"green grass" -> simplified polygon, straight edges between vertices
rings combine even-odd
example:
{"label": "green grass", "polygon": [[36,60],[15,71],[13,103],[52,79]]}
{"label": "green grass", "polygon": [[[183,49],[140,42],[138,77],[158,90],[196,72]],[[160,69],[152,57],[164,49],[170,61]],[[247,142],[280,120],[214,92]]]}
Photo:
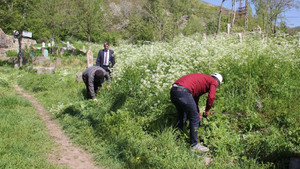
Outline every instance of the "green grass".
{"label": "green grass", "polygon": [[46,154],[50,152],[54,147],[53,143],[48,135],[44,124],[38,116],[36,111],[30,103],[30,102],[18,95],[4,79],[0,79],[0,108],[1,106],[0,115],[0,136],[1,134],[0,143],[0,168],[50,168],[63,168],[49,162],[48,163]]}
{"label": "green grass", "polygon": [[[192,72],[202,72],[208,74],[219,71],[224,77],[224,83],[218,91],[213,110],[217,113],[210,116],[210,122],[204,121],[199,130],[200,141],[211,149],[207,156],[214,158],[211,168],[287,168],[290,157],[300,157],[299,134],[300,107],[298,103],[299,97],[300,62],[299,61],[300,51],[295,39],[288,40],[272,38],[263,40],[259,37],[246,37],[241,44],[235,37],[220,37],[216,39],[208,37],[207,41],[201,41],[199,36],[176,39],[173,43],[157,43],[140,47],[128,44],[123,44],[113,49],[116,53],[116,63],[111,84],[112,90],[107,92],[104,87],[97,96],[98,102],[84,100],[85,87],[83,83],[76,83],[76,73],[84,71],[86,64],[83,60],[80,64],[74,64],[73,58],[63,58],[63,65],[56,68],[56,74],[38,76],[32,72],[23,69],[19,71],[9,69],[8,79],[15,76],[14,80],[28,91],[34,93],[37,97],[60,123],[71,138],[88,151],[94,153],[95,158],[98,163],[109,168],[205,168],[204,162],[195,153],[191,152],[188,142],[189,138],[189,132],[186,128],[183,134],[173,129],[176,122],[176,110],[169,98],[170,85],[179,77]],[[199,99],[200,110],[205,106],[206,94]],[[264,107],[261,113],[256,106],[258,100]],[[183,56],[182,51],[190,51]]]}

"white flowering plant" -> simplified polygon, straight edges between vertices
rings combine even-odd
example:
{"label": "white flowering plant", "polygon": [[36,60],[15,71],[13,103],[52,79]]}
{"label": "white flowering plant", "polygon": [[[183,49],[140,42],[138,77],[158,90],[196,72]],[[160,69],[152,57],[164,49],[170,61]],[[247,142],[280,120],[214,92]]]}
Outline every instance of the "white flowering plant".
{"label": "white flowering plant", "polygon": [[[18,78],[19,84],[35,94],[60,121],[64,128],[77,142],[92,151],[101,164],[106,164],[115,168],[202,168],[206,165],[189,148],[189,136],[188,126],[182,133],[176,130],[177,114],[175,107],[171,102],[169,93],[172,83],[180,77],[189,73],[198,72],[209,74],[216,72],[221,73],[224,78],[224,83],[218,91],[212,110],[217,112],[210,116],[210,122],[204,121],[199,130],[199,139],[202,144],[210,148],[211,152],[204,154],[215,159],[210,167],[219,168],[260,168],[283,167],[288,163],[289,155],[300,153],[299,140],[299,113],[300,108],[298,104],[300,80],[300,51],[297,38],[267,38],[257,34],[245,36],[241,42],[237,36],[231,36],[223,35],[216,38],[209,35],[205,41],[199,34],[191,37],[177,37],[172,43],[160,42],[139,46],[122,43],[118,46],[110,46],[115,52],[116,63],[112,74],[111,91],[101,90],[97,96],[98,102],[86,101],[83,96],[86,91],[83,83],[78,84],[74,78],[76,73],[82,69],[83,65],[58,68],[55,75],[36,76],[23,70],[22,77]],[[205,105],[207,94],[200,97],[199,105],[202,110]]]}

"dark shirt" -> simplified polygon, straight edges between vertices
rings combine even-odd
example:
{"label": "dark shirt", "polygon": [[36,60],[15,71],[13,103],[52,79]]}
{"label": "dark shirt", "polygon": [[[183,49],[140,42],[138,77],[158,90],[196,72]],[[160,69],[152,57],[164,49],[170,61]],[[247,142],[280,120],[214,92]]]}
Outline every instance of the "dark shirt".
{"label": "dark shirt", "polygon": [[103,78],[105,78],[107,82],[107,85],[109,85],[110,79],[110,77],[108,73],[102,68],[98,66],[94,66],[90,67],[86,69],[85,70],[82,75],[84,79],[87,79],[88,89],[90,92],[92,97],[95,97],[94,84],[95,82],[100,83],[101,83],[101,80],[99,79],[95,79],[95,72],[98,70],[102,71],[104,76]]}

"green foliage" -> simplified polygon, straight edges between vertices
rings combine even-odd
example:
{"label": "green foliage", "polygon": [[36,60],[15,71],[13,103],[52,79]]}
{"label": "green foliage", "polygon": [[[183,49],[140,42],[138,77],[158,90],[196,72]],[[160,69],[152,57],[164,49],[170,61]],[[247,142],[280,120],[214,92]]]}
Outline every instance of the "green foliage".
{"label": "green foliage", "polygon": [[210,35],[211,34],[215,34],[217,30],[217,23],[215,21],[211,21],[207,23],[206,28],[206,33]]}
{"label": "green foliage", "polygon": [[[40,42],[48,40],[65,40],[70,37],[80,40],[101,43],[109,41],[113,44],[117,44],[120,39],[128,39],[135,43],[142,41],[172,41],[177,36],[182,34],[187,35],[191,35],[199,32],[209,34],[214,34],[217,28],[219,7],[197,0],[170,0],[166,1],[158,0],[136,0],[125,3],[122,1],[115,1],[108,4],[102,0],[67,1],[65,0],[59,1],[53,0],[25,1],[17,0],[10,2],[6,2],[1,5],[0,12],[1,16],[0,20],[2,24],[1,28],[8,34],[12,34],[13,30],[18,30],[22,29],[33,32],[33,38]],[[279,9],[289,9],[295,5],[293,1],[281,6],[279,5],[278,9],[273,8],[274,3],[267,9],[267,5],[265,1],[252,1],[256,8],[256,16],[253,16],[251,6],[248,10],[249,13],[247,30],[245,27],[245,17],[240,17],[234,26],[235,32],[250,31],[257,28],[257,24],[262,28],[263,32],[272,33],[272,25],[276,18],[274,17],[283,12]],[[227,24],[231,21],[230,14],[230,10],[224,8],[222,16],[222,22],[221,31],[226,31]],[[278,28],[280,32],[287,32],[286,24],[281,24]],[[23,20],[23,12],[26,7],[26,18]]]}
{"label": "green foliage", "polygon": [[[188,144],[189,132],[187,128],[181,133],[174,129],[176,122],[176,110],[169,98],[170,85],[178,78],[186,74],[194,72],[201,72],[207,74],[214,72],[220,72],[224,78],[224,83],[218,90],[213,109],[217,113],[210,115],[210,122],[204,120],[198,132],[202,144],[209,147],[211,151],[203,155],[215,159],[209,167],[214,168],[287,168],[290,157],[294,156],[299,157],[299,113],[300,108],[298,104],[300,72],[298,58],[300,52],[295,39],[268,38],[264,40],[257,36],[246,36],[241,43],[236,37],[220,36],[216,38],[208,36],[206,41],[202,41],[199,36],[175,38],[173,43],[156,43],[140,46],[121,44],[113,48],[117,54],[116,63],[112,74],[111,91],[105,90],[105,83],[97,96],[98,102],[83,100],[86,90],[83,83],[78,84],[75,79],[75,74],[84,70],[85,66],[72,64],[72,57],[65,61],[65,68],[58,68],[55,74],[37,76],[31,72],[23,70],[18,74],[12,72],[11,76],[17,77],[18,83],[31,92],[50,110],[54,118],[58,119],[65,130],[75,141],[94,154],[95,158],[100,164],[112,168],[206,168],[202,158],[191,152]],[[207,94],[200,98],[199,106],[201,111],[205,105]],[[262,110],[258,109],[257,103],[262,104]],[[100,46],[94,45],[94,50]]]}
{"label": "green foliage", "polygon": [[[65,40],[70,37],[80,40],[101,43],[108,41],[116,45],[119,39],[129,39],[136,44],[139,41],[169,41],[174,39],[177,35],[182,34],[189,35],[206,30],[202,25],[210,25],[211,27],[206,29],[209,30],[216,27],[216,15],[211,12],[217,11],[217,7],[208,5],[200,1],[194,0],[172,0],[164,1],[160,0],[150,1],[131,1],[126,3],[119,1],[109,4],[101,0],[68,1],[64,0],[60,1],[50,0],[28,1],[28,3],[19,0],[17,1],[4,3],[0,9],[1,18],[0,19],[1,23],[5,23],[0,27],[8,34],[12,34],[13,30],[20,30],[22,26],[25,30],[33,32],[33,38],[40,42],[49,40],[53,41]],[[26,7],[26,18],[23,20],[24,7]],[[210,23],[214,20],[214,24]]]}
{"label": "green foliage", "polygon": [[101,43],[108,42],[113,45],[117,45],[117,40],[118,40],[120,35],[118,33],[114,32],[107,32],[103,33],[101,37],[102,37],[101,40],[102,41],[98,41]]}
{"label": "green foliage", "polygon": [[9,57],[17,57],[18,55],[17,51],[15,50],[8,50],[10,51],[6,51],[6,56]]}
{"label": "green foliage", "polygon": [[139,41],[154,41],[154,37],[153,32],[154,27],[152,23],[146,20],[142,20],[144,19],[137,15],[133,16],[130,21],[129,31],[129,35],[127,35],[130,40],[134,43],[136,43]]}
{"label": "green foliage", "polygon": [[200,33],[205,31],[205,27],[203,26],[203,22],[204,23],[202,19],[197,17],[198,16],[192,15],[188,21],[187,25],[184,29],[184,35],[188,35],[188,36],[193,34],[197,32],[201,32]]}

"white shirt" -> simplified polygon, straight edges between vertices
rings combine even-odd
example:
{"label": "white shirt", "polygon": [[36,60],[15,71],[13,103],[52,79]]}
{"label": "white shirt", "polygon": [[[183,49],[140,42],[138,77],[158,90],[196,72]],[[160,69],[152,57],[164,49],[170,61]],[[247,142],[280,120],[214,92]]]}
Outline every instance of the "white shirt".
{"label": "white shirt", "polygon": [[103,65],[108,66],[109,64],[109,50],[105,51],[104,52],[104,58]]}

